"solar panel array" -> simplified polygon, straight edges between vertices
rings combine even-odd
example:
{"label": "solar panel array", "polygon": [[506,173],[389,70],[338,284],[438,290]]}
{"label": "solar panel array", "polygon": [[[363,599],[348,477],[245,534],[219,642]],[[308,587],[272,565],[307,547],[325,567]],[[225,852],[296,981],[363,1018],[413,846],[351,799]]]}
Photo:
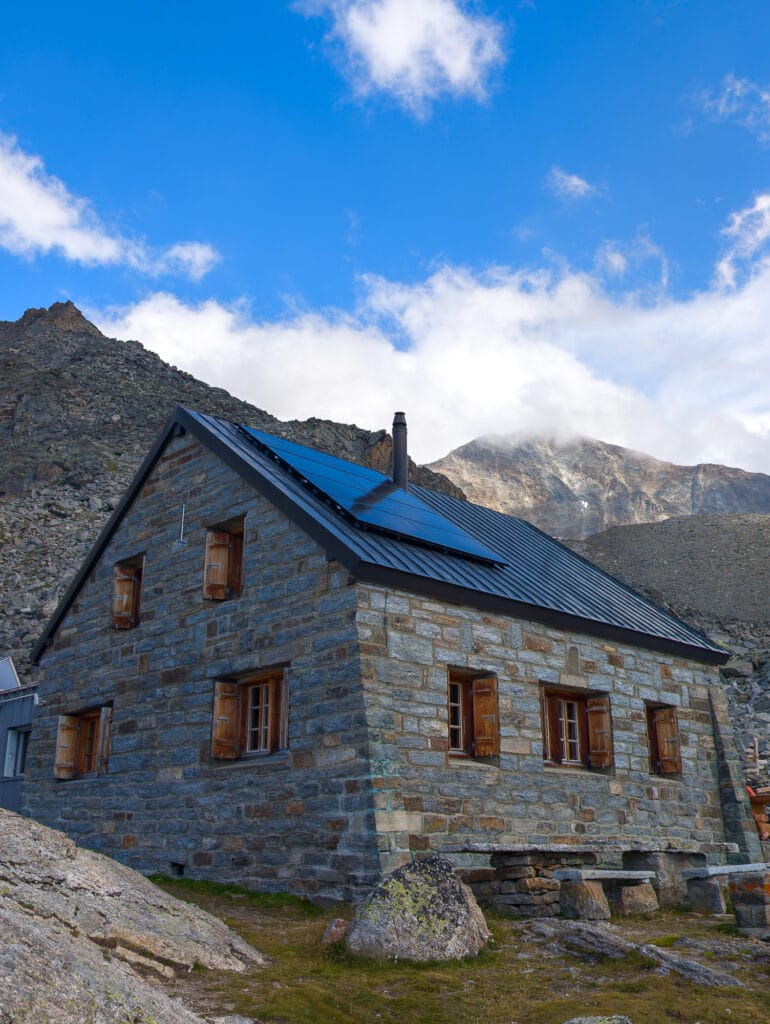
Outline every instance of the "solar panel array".
{"label": "solar panel array", "polygon": [[500,556],[431,508],[414,494],[397,486],[393,481],[379,472],[242,425],[243,432],[356,522],[358,526],[392,535],[489,563],[501,564],[503,560]]}

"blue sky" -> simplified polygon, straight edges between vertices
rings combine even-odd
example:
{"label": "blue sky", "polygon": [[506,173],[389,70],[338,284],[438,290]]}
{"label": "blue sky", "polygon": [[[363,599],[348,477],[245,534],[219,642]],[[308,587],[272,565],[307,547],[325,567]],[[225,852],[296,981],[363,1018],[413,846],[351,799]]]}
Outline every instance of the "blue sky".
{"label": "blue sky", "polygon": [[212,5],[137,2],[129,8],[74,1],[66,5],[39,3],[0,12],[0,319],[16,319],[27,308],[70,298],[110,336],[137,339],[175,364],[284,418],[318,415],[378,429],[405,407],[412,453],[425,462],[482,433],[595,436],[680,462],[722,461],[770,473],[770,6],[763,0],[624,0],[604,1],[313,0]]}

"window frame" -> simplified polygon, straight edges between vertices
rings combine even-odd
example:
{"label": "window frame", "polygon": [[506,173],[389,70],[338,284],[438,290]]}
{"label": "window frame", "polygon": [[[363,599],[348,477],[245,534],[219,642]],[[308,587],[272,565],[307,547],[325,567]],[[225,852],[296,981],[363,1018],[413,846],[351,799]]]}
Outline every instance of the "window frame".
{"label": "window frame", "polygon": [[[682,774],[681,737],[676,706],[659,703],[647,702],[646,707],[647,736],[649,755],[649,771],[651,775],[663,777],[679,776]],[[676,747],[674,754],[663,755],[661,745],[675,743]],[[665,736],[666,731],[672,735]]]}
{"label": "window frame", "polygon": [[109,769],[110,739],[113,707],[110,703],[99,707],[86,709],[76,713],[59,715],[57,729],[54,763],[54,777],[63,780],[105,774]]}
{"label": "window frame", "polygon": [[[3,762],[2,778],[7,779],[19,778],[24,775],[26,758],[31,730],[31,726],[21,726],[17,727],[9,727],[6,732],[6,741]],[[13,750],[11,749],[13,736]],[[9,772],[9,767],[13,769]]]}
{"label": "window frame", "polygon": [[204,553],[203,594],[205,600],[222,601],[239,598],[243,590],[243,570],[245,542],[245,514],[216,525],[207,527]]}
{"label": "window frame", "polygon": [[493,673],[451,668],[447,669],[447,726],[448,756],[453,759],[482,760],[499,756],[500,751],[497,679]]}
{"label": "window frame", "polygon": [[277,667],[239,677],[216,680],[214,684],[214,705],[212,727],[211,758],[216,761],[227,760],[262,759],[288,750],[288,699],[287,668]]}
{"label": "window frame", "polygon": [[145,555],[143,553],[121,560],[114,564],[111,615],[111,623],[114,629],[126,630],[137,627],[140,622],[141,594],[144,571]]}
{"label": "window frame", "polygon": [[614,759],[610,697],[608,693],[591,690],[580,690],[542,685],[540,694],[541,722],[544,765],[580,770],[605,771],[613,767]]}

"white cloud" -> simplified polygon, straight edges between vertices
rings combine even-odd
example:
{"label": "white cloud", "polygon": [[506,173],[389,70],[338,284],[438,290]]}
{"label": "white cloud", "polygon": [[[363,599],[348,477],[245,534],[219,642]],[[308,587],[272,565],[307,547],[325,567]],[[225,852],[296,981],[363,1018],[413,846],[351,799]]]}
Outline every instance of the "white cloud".
{"label": "white cloud", "polygon": [[182,273],[197,281],[206,275],[220,259],[219,255],[213,247],[206,243],[194,242],[177,243],[159,255],[156,261],[156,273]]}
{"label": "white cloud", "polygon": [[165,250],[152,250],[142,242],[126,238],[106,228],[86,200],[70,193],[61,180],[47,173],[40,157],[24,153],[13,137],[0,133],[0,245],[11,253],[28,258],[55,251],[67,259],[87,266],[102,265],[124,265],[151,275],[181,273],[198,281],[219,258],[212,246],[197,242],[178,243]]}
{"label": "white cloud", "polygon": [[504,61],[501,26],[493,19],[467,13],[459,0],[312,0],[296,5],[306,14],[327,13],[332,17],[331,41],[341,45],[343,67],[357,95],[365,97],[377,92],[387,93],[417,116],[426,116],[432,102],[443,95],[485,98],[490,71]]}
{"label": "white cloud", "polygon": [[595,263],[598,271],[602,272],[609,275],[620,277],[624,276],[628,269],[629,263],[627,258],[616,244],[611,242],[605,242],[596,253]]}
{"label": "white cloud", "polygon": [[732,214],[722,232],[729,240],[729,247],[717,265],[717,279],[723,286],[734,287],[742,264],[751,272],[750,262],[763,248],[770,238],[770,193],[756,195],[753,205]]}
{"label": "white cloud", "polygon": [[546,179],[546,186],[561,199],[572,200],[585,198],[596,193],[596,188],[587,181],[577,175],[567,173],[558,166],[553,166]]}
{"label": "white cloud", "polygon": [[659,290],[650,295],[607,293],[598,276],[567,269],[526,271],[495,267],[482,274],[447,265],[422,282],[406,284],[375,277],[364,278],[364,298],[355,312],[292,312],[274,321],[254,322],[244,304],[225,305],[215,300],[192,306],[167,293],[157,293],[132,306],[90,314],[104,332],[116,337],[138,339],[168,361],[283,418],[325,417],[374,429],[390,425],[395,408],[407,410],[412,453],[420,462],[433,459],[485,432],[559,437],[589,435],[679,462],[713,461],[770,471],[770,264],[759,263],[741,286],[728,291],[718,286],[678,301]]}
{"label": "white cloud", "polygon": [[723,80],[718,91],[706,93],[701,97],[704,109],[718,121],[735,120],[753,134],[761,144],[770,144],[770,86],[762,86],[747,79],[740,79],[729,73]]}

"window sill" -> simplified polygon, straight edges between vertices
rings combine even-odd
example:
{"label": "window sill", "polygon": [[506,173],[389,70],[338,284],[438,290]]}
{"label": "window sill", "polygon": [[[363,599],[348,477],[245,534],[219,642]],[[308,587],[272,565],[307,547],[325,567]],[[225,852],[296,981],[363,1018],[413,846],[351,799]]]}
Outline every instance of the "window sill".
{"label": "window sill", "polygon": [[291,753],[287,751],[280,751],[269,755],[248,755],[233,759],[210,759],[209,764],[215,770],[253,769],[262,767],[274,770],[283,767],[287,768],[291,767]]}
{"label": "window sill", "polygon": [[476,758],[466,755],[450,753],[447,758],[448,764],[454,766],[478,770],[499,770],[499,765],[497,758],[481,759]]}
{"label": "window sill", "polygon": [[560,774],[572,774],[576,773],[594,776],[605,776],[612,777],[615,773],[614,767],[602,768],[592,768],[583,764],[566,765],[548,761],[544,761],[544,770],[549,773]]}

